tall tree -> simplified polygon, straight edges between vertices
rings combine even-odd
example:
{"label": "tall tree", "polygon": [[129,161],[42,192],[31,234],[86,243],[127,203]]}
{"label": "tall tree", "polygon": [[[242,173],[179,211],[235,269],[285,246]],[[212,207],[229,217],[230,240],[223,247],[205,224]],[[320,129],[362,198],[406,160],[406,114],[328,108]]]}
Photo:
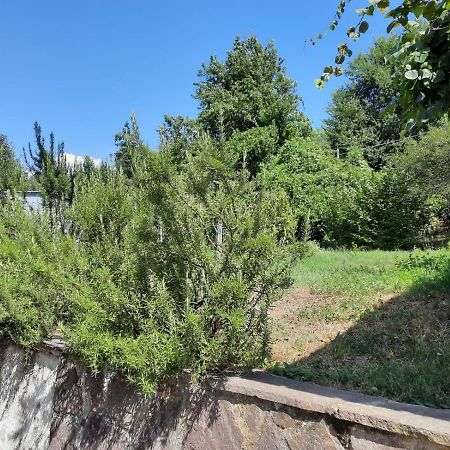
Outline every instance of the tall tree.
{"label": "tall tree", "polygon": [[3,196],[9,191],[13,192],[20,187],[21,183],[23,180],[23,172],[19,162],[15,157],[14,150],[5,135],[0,134],[0,195]]}
{"label": "tall tree", "polygon": [[43,205],[49,209],[51,218],[55,212],[62,227],[62,210],[64,207],[64,202],[70,195],[70,175],[64,151],[64,142],[55,145],[54,133],[50,133],[50,137],[49,148],[46,147],[45,142],[40,125],[36,121],[34,127],[36,147],[33,151],[29,142],[28,147],[28,153],[24,147],[23,151],[25,160],[28,167],[31,172],[36,178],[41,188],[41,192],[43,196]]}
{"label": "tall tree", "polygon": [[134,113],[132,113],[129,121],[125,122],[121,132],[117,133],[115,136],[115,142],[118,149],[114,155],[116,167],[123,171],[128,178],[132,178],[140,159],[148,152],[148,148],[144,145],[140,135],[139,129],[136,117]]}
{"label": "tall tree", "polygon": [[399,92],[396,80],[392,77],[393,65],[385,61],[385,55],[390,53],[398,44],[398,38],[392,37],[387,38],[381,37],[368,52],[362,53],[349,63],[347,72],[348,82],[334,93],[332,102],[328,109],[329,119],[325,121],[325,130],[331,145],[340,156],[345,156],[348,150],[353,147],[360,147],[363,151],[364,157],[372,168],[379,169],[385,165],[389,155],[402,148],[403,143],[401,138],[402,122],[401,109],[398,107],[389,112],[385,112],[387,107],[397,102],[399,97]]}
{"label": "tall tree", "polygon": [[236,38],[232,49],[223,63],[213,56],[208,65],[203,65],[198,74],[201,80],[197,83],[195,97],[200,103],[199,121],[215,139],[221,136],[230,137],[234,131],[244,132],[255,127],[265,127],[275,125],[280,145],[291,137],[310,133],[311,128],[310,121],[298,110],[301,100],[296,91],[296,83],[286,75],[286,69],[272,42],[264,47],[254,36],[243,40]]}

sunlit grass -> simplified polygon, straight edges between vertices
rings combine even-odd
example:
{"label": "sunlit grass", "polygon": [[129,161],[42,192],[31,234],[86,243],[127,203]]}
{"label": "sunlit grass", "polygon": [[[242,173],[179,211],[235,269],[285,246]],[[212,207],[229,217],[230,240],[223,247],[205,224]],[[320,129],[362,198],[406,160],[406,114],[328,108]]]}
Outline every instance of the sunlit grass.
{"label": "sunlit grass", "polygon": [[295,268],[292,275],[298,288],[308,288],[314,292],[314,302],[297,310],[297,327],[299,336],[311,325],[319,334],[323,323],[347,323],[346,332],[339,335],[328,345],[299,360],[275,365],[274,372],[295,378],[388,397],[396,400],[442,407],[450,407],[450,277],[450,251],[446,250],[411,253],[400,251],[391,252],[375,251],[320,251],[300,263]]}

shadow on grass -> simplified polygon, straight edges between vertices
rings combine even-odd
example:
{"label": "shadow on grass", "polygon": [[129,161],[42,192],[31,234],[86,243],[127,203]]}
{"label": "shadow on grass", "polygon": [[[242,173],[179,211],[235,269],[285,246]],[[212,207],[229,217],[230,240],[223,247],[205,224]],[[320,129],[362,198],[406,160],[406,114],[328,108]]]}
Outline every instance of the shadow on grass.
{"label": "shadow on grass", "polygon": [[400,401],[450,409],[450,265],[446,265],[443,269],[419,280],[404,294],[393,298],[376,309],[367,313],[348,330],[338,336],[329,344],[306,357],[290,363],[278,364],[272,368],[272,372],[299,380],[308,381],[335,387],[359,391],[368,394],[386,397]]}

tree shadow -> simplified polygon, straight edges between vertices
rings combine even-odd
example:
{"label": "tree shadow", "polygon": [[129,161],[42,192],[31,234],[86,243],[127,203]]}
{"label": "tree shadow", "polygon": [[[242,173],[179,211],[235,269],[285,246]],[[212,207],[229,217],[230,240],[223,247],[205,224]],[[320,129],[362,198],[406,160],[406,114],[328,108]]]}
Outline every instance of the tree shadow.
{"label": "tree shadow", "polygon": [[272,370],[276,374],[302,380],[388,398],[403,402],[450,409],[450,316],[450,266],[446,266],[437,274],[425,276],[414,284],[406,293],[392,298],[364,315],[344,333],[340,334],[330,343],[306,357],[287,363],[275,366]]}
{"label": "tree shadow", "polygon": [[208,392],[208,386],[201,387],[190,383],[190,376],[186,374],[178,379],[169,381],[163,385],[151,396],[145,396],[118,374],[104,371],[95,376],[87,370],[80,368],[76,361],[66,360],[59,371],[53,403],[54,416],[50,436],[50,448],[81,448],[85,449],[132,448],[137,450],[147,448],[175,448],[177,442],[186,438],[192,428],[201,416],[210,425],[218,418],[218,403]]}

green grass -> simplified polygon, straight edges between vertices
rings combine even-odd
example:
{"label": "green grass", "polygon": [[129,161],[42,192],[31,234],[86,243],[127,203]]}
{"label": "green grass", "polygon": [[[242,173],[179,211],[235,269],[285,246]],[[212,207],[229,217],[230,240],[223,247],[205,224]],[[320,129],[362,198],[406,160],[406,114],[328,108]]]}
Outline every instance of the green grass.
{"label": "green grass", "polygon": [[441,407],[450,407],[450,250],[405,252],[361,251],[320,251],[306,260],[300,262],[293,272],[296,287],[307,287],[313,291],[315,300],[311,306],[306,306],[297,312],[299,335],[304,324],[319,330],[323,323],[348,322],[348,330],[339,335],[328,345],[297,361],[274,365],[273,370],[277,373],[299,379],[387,397],[395,400]]}

